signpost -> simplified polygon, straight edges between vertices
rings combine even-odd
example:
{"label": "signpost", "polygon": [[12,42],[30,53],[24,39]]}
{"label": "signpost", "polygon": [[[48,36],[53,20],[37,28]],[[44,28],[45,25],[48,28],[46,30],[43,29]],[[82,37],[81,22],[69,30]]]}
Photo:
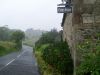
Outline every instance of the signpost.
{"label": "signpost", "polygon": [[72,7],[57,7],[57,12],[60,13],[72,13]]}
{"label": "signpost", "polygon": [[66,2],[69,0],[62,0]]}
{"label": "signpost", "polygon": [[65,6],[67,4],[65,4],[61,3],[63,4],[59,4],[56,6]]}
{"label": "signpost", "polygon": [[[62,0],[62,3],[57,5],[58,7],[57,8],[57,12],[60,13],[72,13],[72,7],[71,0]],[[66,3],[65,4],[65,2],[66,2]]]}
{"label": "signpost", "polygon": [[71,0],[62,0],[63,4],[64,2],[68,2],[71,3]]}
{"label": "signpost", "polygon": [[67,2],[69,0],[62,0],[62,2]]}

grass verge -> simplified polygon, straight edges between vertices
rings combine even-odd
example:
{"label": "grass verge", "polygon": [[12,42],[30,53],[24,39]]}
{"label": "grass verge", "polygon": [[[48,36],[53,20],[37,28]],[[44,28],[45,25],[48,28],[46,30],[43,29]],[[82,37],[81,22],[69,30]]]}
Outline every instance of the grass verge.
{"label": "grass verge", "polygon": [[6,55],[6,54],[19,50],[16,48],[16,44],[12,42],[4,41],[0,41],[0,56]]}

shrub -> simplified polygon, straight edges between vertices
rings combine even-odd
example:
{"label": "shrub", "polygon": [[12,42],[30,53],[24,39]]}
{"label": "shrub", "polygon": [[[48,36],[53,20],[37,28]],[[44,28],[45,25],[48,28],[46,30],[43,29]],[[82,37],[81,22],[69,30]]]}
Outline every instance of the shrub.
{"label": "shrub", "polygon": [[[60,75],[72,75],[73,73],[73,63],[70,52],[69,48],[67,43],[63,42],[62,41],[62,37],[61,39],[62,32],[58,32],[55,30],[51,30],[50,32],[43,34],[41,38],[35,43],[36,53],[37,51],[39,55],[40,52],[41,56],[41,57],[43,60],[44,61],[55,70],[54,72],[58,71],[56,72],[60,73]],[[55,74],[53,75],[57,75],[59,74]]]}
{"label": "shrub", "polygon": [[61,72],[61,74],[65,75],[68,74],[72,74],[73,72],[73,64],[69,50],[69,48],[67,44],[62,42],[56,42],[58,43],[51,44],[44,49],[43,51],[43,55],[42,56],[45,61],[50,65],[56,69]]}
{"label": "shrub", "polygon": [[100,53],[97,55],[93,54],[95,53],[90,53],[84,60],[78,68],[77,71],[77,75],[100,75]]}
{"label": "shrub", "polygon": [[100,75],[100,33],[96,33],[98,34],[94,37],[97,37],[95,39],[91,38],[91,37],[87,39],[78,46],[79,51],[78,49],[79,54],[80,52],[81,61],[81,65],[80,63],[79,68],[78,66],[76,71],[77,75]]}

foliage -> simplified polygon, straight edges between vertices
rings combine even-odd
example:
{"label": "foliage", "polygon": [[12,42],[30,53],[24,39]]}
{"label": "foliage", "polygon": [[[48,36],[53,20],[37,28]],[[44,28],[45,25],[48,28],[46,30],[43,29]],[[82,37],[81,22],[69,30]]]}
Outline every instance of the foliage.
{"label": "foliage", "polygon": [[22,41],[23,40],[25,36],[24,32],[23,32],[19,30],[12,30],[6,27],[0,27],[0,40],[3,41],[10,41],[14,40],[15,42]]}
{"label": "foliage", "polygon": [[22,48],[22,41],[25,37],[25,36],[24,32],[23,32],[19,30],[18,30],[14,32],[13,31],[12,38],[13,39],[16,44],[17,42],[17,47]]}
{"label": "foliage", "polygon": [[11,35],[11,32],[8,28],[4,27],[0,27],[0,40],[4,41],[5,40],[10,40],[11,38],[10,39]]}
{"label": "foliage", "polygon": [[46,46],[48,47],[43,50],[43,55],[42,56],[45,61],[49,64],[56,69],[60,71],[60,73],[65,75],[70,74],[74,73],[73,72],[73,67],[72,69],[73,65],[73,64],[70,53],[68,52],[70,52],[67,44],[62,42],[59,42],[52,44],[48,46]]}
{"label": "foliage", "polygon": [[58,31],[54,29],[49,32],[42,34],[41,38],[34,44],[37,46],[41,46],[42,44],[46,44],[55,42],[56,41],[61,40],[61,38],[60,33],[56,32]]}
{"label": "foliage", "polygon": [[[72,61],[68,45],[67,44],[67,43],[62,42],[61,38],[61,34],[63,33],[59,32],[55,31],[57,30],[51,30],[50,32],[43,34],[41,38],[36,42],[35,47],[35,54],[37,51],[37,56],[39,51],[39,54],[41,54],[41,58],[45,63],[51,67],[52,67],[52,68],[54,71],[56,73],[56,72],[60,74],[59,75],[68,75],[66,74],[71,75],[72,75],[73,71],[73,61]],[[51,74],[54,75],[58,75],[58,74]],[[43,71],[45,72],[45,71],[47,68]]]}
{"label": "foliage", "polygon": [[19,30],[18,30],[14,32],[13,31],[12,38],[15,42],[23,41],[22,40],[26,37],[25,36],[24,32],[23,32]]}
{"label": "foliage", "polygon": [[[24,32],[23,32],[19,30],[12,30],[6,27],[0,27],[0,55],[4,55],[11,52],[18,50],[22,47],[22,40],[24,37]],[[10,42],[9,43],[9,41],[10,41]]]}
{"label": "foliage", "polygon": [[42,57],[42,53],[41,50],[46,47],[47,47],[47,45],[43,45],[39,48],[36,49],[40,49],[35,51],[35,55],[37,59],[38,64],[40,71],[41,75],[59,75],[61,74],[57,71],[55,71],[55,69],[49,65],[49,64],[44,61]]}
{"label": "foliage", "polygon": [[91,37],[87,39],[82,43],[78,46],[78,49],[80,50],[78,50],[80,54],[81,60],[82,58],[81,63],[77,69],[77,75],[100,75],[100,33],[96,33],[95,35],[95,39],[94,40],[92,36],[92,39]]}
{"label": "foliage", "polygon": [[77,75],[100,75],[100,52],[99,55],[96,55],[92,53],[90,53],[87,57],[87,59],[86,57],[80,66],[79,66],[77,71]]}
{"label": "foliage", "polygon": [[12,42],[4,41],[0,41],[0,56],[7,54],[14,51],[17,51],[16,44]]}

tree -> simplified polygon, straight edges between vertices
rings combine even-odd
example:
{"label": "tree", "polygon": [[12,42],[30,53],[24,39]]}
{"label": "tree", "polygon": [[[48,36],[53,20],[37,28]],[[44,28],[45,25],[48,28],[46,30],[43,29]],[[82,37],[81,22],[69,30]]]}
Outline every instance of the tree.
{"label": "tree", "polygon": [[15,43],[17,43],[17,47],[22,48],[22,41],[25,37],[25,36],[24,32],[23,32],[19,30],[18,30],[14,32],[13,31],[12,38]]}
{"label": "tree", "polygon": [[6,40],[10,40],[10,30],[8,28],[4,27],[0,27],[0,40],[5,41]]}
{"label": "tree", "polygon": [[52,31],[42,34],[41,38],[40,38],[35,44],[39,46],[43,44],[54,43],[56,41],[61,41],[61,36],[59,35],[60,33],[56,31],[58,30],[55,29],[50,30]]}

